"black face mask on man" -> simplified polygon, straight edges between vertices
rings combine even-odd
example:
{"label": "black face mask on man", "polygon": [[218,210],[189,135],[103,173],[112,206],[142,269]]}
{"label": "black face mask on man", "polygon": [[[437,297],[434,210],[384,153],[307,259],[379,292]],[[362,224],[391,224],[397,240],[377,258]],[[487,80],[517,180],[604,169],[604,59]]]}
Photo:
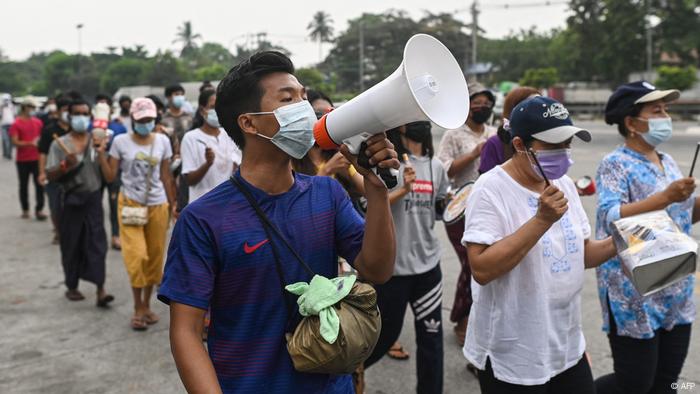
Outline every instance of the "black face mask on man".
{"label": "black face mask on man", "polygon": [[476,107],[470,108],[470,116],[473,121],[478,124],[482,124],[488,121],[492,114],[492,107],[485,107]]}

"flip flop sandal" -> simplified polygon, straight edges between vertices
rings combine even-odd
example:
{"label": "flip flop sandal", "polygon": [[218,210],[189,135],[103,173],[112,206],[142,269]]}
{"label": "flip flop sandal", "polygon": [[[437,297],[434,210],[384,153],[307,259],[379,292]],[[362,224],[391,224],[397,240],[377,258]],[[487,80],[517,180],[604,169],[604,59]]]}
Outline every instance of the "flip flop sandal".
{"label": "flip flop sandal", "polygon": [[132,329],[136,331],[144,331],[148,329],[148,326],[144,320],[143,317],[133,316],[130,323]]}
{"label": "flip flop sandal", "polygon": [[410,356],[407,352],[405,352],[402,346],[392,346],[387,353],[388,356],[393,359],[398,360],[407,360],[411,357]]}
{"label": "flip flop sandal", "polygon": [[114,297],[109,294],[107,294],[103,297],[98,299],[96,303],[96,306],[100,308],[108,308],[110,303],[114,301]]}
{"label": "flip flop sandal", "polygon": [[148,325],[152,325],[158,323],[160,319],[159,316],[152,312],[148,312],[150,313],[145,314],[143,318],[143,319]]}

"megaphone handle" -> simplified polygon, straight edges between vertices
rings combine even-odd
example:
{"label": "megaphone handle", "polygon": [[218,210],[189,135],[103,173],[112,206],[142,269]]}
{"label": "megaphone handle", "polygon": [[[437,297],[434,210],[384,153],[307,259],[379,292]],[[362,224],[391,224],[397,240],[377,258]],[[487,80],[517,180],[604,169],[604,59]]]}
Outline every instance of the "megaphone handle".
{"label": "megaphone handle", "polygon": [[369,158],[366,154],[367,143],[363,141],[360,146],[357,159],[358,160],[358,164],[364,168],[375,171],[375,172],[389,189],[396,187],[398,183],[397,177],[393,174],[389,168],[380,168],[369,164]]}
{"label": "megaphone handle", "polygon": [[387,187],[388,189],[392,189],[397,186],[398,182],[397,177],[393,175],[389,168],[383,168],[375,167],[375,171],[377,174]]}

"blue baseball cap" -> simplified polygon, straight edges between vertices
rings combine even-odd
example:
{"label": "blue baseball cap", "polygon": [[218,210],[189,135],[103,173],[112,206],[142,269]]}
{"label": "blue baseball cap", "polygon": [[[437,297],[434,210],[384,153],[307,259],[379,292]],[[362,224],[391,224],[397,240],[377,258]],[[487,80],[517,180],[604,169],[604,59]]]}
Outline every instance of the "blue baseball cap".
{"label": "blue baseball cap", "polygon": [[526,141],[534,139],[552,144],[558,144],[566,141],[574,136],[574,135],[586,142],[591,142],[591,133],[584,129],[574,126],[568,111],[562,104],[555,100],[547,97],[537,96],[525,100],[520,103],[512,110],[509,122],[510,132],[513,137],[520,137]]}
{"label": "blue baseball cap", "polygon": [[617,88],[610,97],[605,108],[605,120],[607,124],[612,124],[621,123],[625,117],[629,115],[635,105],[661,100],[668,102],[676,100],[680,97],[680,91],[674,89],[666,90],[659,90],[653,85],[646,81],[638,81],[622,85]]}

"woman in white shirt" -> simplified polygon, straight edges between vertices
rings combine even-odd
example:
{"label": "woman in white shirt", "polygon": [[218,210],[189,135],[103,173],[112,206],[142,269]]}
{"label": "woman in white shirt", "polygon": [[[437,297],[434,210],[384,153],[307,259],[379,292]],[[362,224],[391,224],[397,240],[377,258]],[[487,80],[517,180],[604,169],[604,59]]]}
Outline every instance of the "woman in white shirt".
{"label": "woman in white shirt", "polygon": [[240,163],[242,156],[240,150],[226,132],[221,129],[215,109],[216,95],[215,90],[204,90],[199,97],[199,111],[205,122],[201,127],[190,131],[185,134],[181,144],[182,172],[189,187],[189,203],[194,201],[211,190],[218,185],[229,179]]}
{"label": "woman in white shirt", "polygon": [[510,123],[514,154],[513,158],[484,175],[475,183],[467,205],[465,231],[462,241],[467,247],[473,278],[473,303],[464,349],[465,357],[480,370],[479,377],[482,393],[595,393],[591,370],[584,356],[585,344],[581,326],[580,295],[583,285],[583,269],[598,266],[616,253],[611,237],[601,241],[589,240],[591,229],[574,184],[565,174],[572,163],[570,145],[574,135],[587,142],[591,139],[590,132],[573,126],[567,110],[559,103],[546,97],[533,97],[522,102],[512,111]]}

